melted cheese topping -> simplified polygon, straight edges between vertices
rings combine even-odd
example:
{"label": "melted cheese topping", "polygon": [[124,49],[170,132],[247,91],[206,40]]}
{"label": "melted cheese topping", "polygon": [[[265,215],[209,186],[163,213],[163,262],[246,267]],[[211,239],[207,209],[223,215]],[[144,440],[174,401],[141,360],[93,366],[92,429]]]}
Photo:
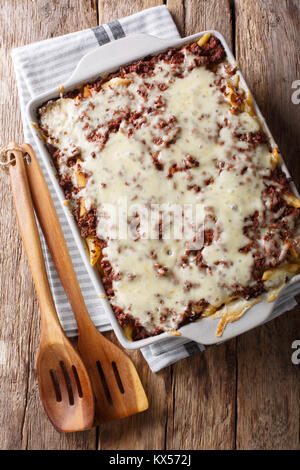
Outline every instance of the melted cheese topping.
{"label": "melted cheese topping", "polygon": [[[62,98],[48,105],[41,115],[41,124],[60,150],[59,166],[61,175],[71,177],[76,188],[75,168],[67,166],[67,160],[78,148],[81,154],[80,169],[88,176],[86,186],[73,196],[84,198],[87,207],[97,207],[97,236],[108,243],[102,253],[109,261],[116,275],[113,281],[114,295],[111,302],[136,319],[150,332],[158,327],[167,330],[178,327],[189,305],[204,301],[217,306],[225,302],[232,294],[234,286],[250,286],[254,284],[252,252],[244,253],[240,251],[249,241],[244,232],[245,220],[256,212],[263,211],[262,192],[264,188],[263,178],[270,170],[270,154],[266,145],[252,146],[238,139],[237,135],[258,131],[260,127],[257,119],[244,112],[232,114],[229,100],[221,88],[229,77],[222,63],[213,72],[204,67],[195,67],[193,54],[185,49],[184,63],[172,66],[160,60],[155,65],[154,73],[143,77],[133,72],[126,74],[127,84],[117,78],[99,91],[91,88],[91,96],[81,100]],[[184,209],[189,206],[197,211],[198,218],[195,231],[203,235],[203,230],[212,230],[213,238],[202,247],[200,264],[193,244],[195,240],[179,239],[175,237],[150,239],[138,230],[132,235],[143,205],[165,204],[171,214],[174,203]],[[125,201],[130,211],[123,227],[129,236],[120,238],[116,233],[117,221],[110,207],[122,208]],[[110,123],[121,116],[121,123],[115,132],[108,132]],[[140,113],[134,119],[122,118],[125,112]],[[190,157],[192,165],[186,164]],[[183,262],[184,255],[189,261]]]}

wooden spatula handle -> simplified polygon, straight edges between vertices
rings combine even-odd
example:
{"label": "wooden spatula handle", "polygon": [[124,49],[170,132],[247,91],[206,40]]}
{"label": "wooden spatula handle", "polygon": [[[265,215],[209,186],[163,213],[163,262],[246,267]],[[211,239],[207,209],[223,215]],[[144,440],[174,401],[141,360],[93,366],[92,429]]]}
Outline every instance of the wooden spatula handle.
{"label": "wooden spatula handle", "polygon": [[78,282],[59,221],[49,190],[34,152],[30,145],[24,143],[22,146],[23,150],[29,154],[31,158],[31,162],[26,168],[35,210],[54,263],[69,300],[77,322],[79,334],[87,331],[87,326],[94,327],[90,319]]}
{"label": "wooden spatula handle", "polygon": [[[16,211],[19,228],[36,289],[41,313],[41,318],[44,328],[51,329],[53,324],[60,328],[59,320],[57,316],[48,281],[38,230],[35,218],[34,211],[23,158],[23,154],[20,148],[20,151],[13,151],[16,160],[14,165],[10,165],[9,170],[14,203]],[[14,143],[10,145],[15,148],[18,146]]]}

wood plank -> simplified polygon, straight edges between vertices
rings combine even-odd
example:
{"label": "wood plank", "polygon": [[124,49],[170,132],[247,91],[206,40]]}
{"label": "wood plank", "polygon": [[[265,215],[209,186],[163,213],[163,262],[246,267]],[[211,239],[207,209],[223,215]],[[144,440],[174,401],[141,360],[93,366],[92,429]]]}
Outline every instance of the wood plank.
{"label": "wood plank", "polygon": [[[169,388],[170,380],[170,367],[158,374],[153,374],[139,352],[129,352],[127,351],[135,364],[140,375],[150,402],[149,410],[141,414],[124,419],[117,423],[108,423],[100,427],[99,436],[98,449],[163,449],[165,444],[165,429],[167,421],[167,401],[172,399]],[[122,0],[115,2],[107,0],[99,0],[99,22],[104,23],[132,14],[140,10],[163,4],[163,1],[157,0],[140,0],[133,2]],[[109,333],[108,337],[117,344],[114,333]]]}
{"label": "wood plank", "polygon": [[[235,415],[236,393],[236,363],[235,340],[174,364],[173,369],[171,387],[173,394],[173,402],[169,401],[167,433],[167,449],[232,449],[235,445]],[[230,45],[232,37],[231,16],[229,2],[225,1],[188,0],[184,2],[185,15],[181,24],[181,29],[186,36],[206,29],[218,29],[224,34]],[[182,1],[168,0],[167,4],[177,21],[182,13]]]}
{"label": "wood plank", "polygon": [[[7,357],[0,366],[0,449],[84,449],[96,447],[96,430],[68,435],[59,435],[50,424],[42,408],[37,387],[35,368],[39,334],[39,316],[36,296],[18,232],[12,201],[8,177],[1,173],[0,211],[2,222],[0,228],[1,264],[0,284],[1,289],[0,341]],[[2,123],[0,131],[0,142],[6,143],[11,140],[23,141],[16,86],[10,56],[11,48],[27,43],[97,25],[96,2],[83,2],[79,0],[64,0],[51,2],[44,0],[31,1],[3,0],[0,6],[1,64],[0,75],[1,89],[10,91],[0,95],[0,119]]]}
{"label": "wood plank", "polygon": [[165,2],[162,0],[133,0],[135,1],[121,0],[116,1],[114,0],[98,0],[99,18],[99,24],[103,24],[123,17],[131,15],[145,9],[161,5]]}
{"label": "wood plank", "polygon": [[237,449],[262,449],[266,450],[277,449],[300,449],[299,438],[300,371],[298,366],[293,365],[291,361],[292,350],[291,346],[293,341],[299,338],[300,323],[299,318],[299,306],[294,311],[288,313],[268,324],[258,328],[238,338],[238,380],[237,389],[238,393],[237,412]]}
{"label": "wood plank", "polygon": [[[136,366],[142,382],[145,388],[149,401],[149,409],[144,412],[122,420],[105,424],[99,427],[99,439],[98,448],[104,450],[112,450],[110,449],[122,450],[126,449],[133,450],[160,450],[165,448],[165,433],[168,417],[168,401],[172,401],[171,384],[171,375],[170,368],[165,369],[157,374],[153,374],[150,370],[148,365],[139,351],[126,351],[133,361]],[[112,341],[119,346],[114,333],[110,332],[106,336]]]}
{"label": "wood plank", "polygon": [[[267,0],[236,0],[236,52],[241,68],[282,151],[283,156],[299,188],[300,169],[299,162],[300,136],[300,107],[293,104],[291,100],[292,89],[291,85],[294,80],[299,79],[299,60],[300,40],[299,36],[300,20],[300,5],[298,1],[286,0],[277,1]],[[299,337],[300,325],[299,307],[278,319],[243,336],[238,339],[238,395],[237,418],[237,448],[242,449],[299,449],[300,369],[291,362],[291,343]]]}
{"label": "wood plank", "polygon": [[195,450],[199,449],[233,449],[235,445],[235,416],[236,394],[236,356],[235,339],[220,346],[211,349],[179,362],[173,366],[172,387],[174,404],[169,405],[167,433],[167,449],[191,449]]}

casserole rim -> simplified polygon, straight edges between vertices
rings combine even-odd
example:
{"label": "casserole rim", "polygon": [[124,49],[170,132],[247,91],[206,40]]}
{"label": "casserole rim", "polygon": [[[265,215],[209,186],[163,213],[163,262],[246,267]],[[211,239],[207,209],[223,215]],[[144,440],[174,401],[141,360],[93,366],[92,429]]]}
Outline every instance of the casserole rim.
{"label": "casserole rim", "polygon": [[[62,85],[64,92],[70,91],[86,82],[94,80],[98,77],[118,70],[121,66],[129,64],[138,59],[151,54],[156,55],[172,47],[179,47],[198,39],[207,32],[219,39],[225,51],[229,63],[236,65],[236,61],[225,39],[217,30],[206,30],[184,38],[168,39],[162,39],[145,34],[133,35],[108,43],[89,52],[81,59],[70,78]],[[265,299],[250,308],[245,315],[236,322],[228,324],[221,338],[215,336],[216,325],[218,321],[208,317],[188,324],[176,330],[183,336],[206,345],[219,343],[243,333],[267,321],[272,312],[275,302],[267,303]],[[84,240],[79,233],[79,229],[69,209],[65,204],[65,196],[62,189],[59,185],[57,174],[50,155],[46,148],[38,130],[31,125],[32,134],[66,217],[83,261],[98,296],[102,297],[105,292],[102,283],[100,274],[96,268],[90,265]],[[106,297],[103,301],[103,306],[118,339],[123,346],[128,349],[136,349],[174,337],[168,332],[164,332],[158,335],[135,341],[130,341],[125,335],[113,311],[109,301]],[[30,100],[26,108],[26,117],[29,124],[38,123],[36,112],[38,108],[48,100],[59,98],[60,94],[59,88],[55,87]],[[276,145],[271,133],[253,97],[253,105],[261,126],[267,135],[273,149]],[[249,90],[246,81],[238,68],[238,72],[242,86],[245,90]],[[292,284],[300,278],[300,274],[293,277],[280,293],[286,292],[287,286]],[[281,164],[282,169],[289,177],[290,175],[287,169],[282,159]],[[121,43],[127,43],[127,49],[124,56]],[[94,65],[100,58],[104,64],[99,66]],[[292,191],[298,195],[293,181],[291,187]],[[112,54],[113,50],[119,52],[119,57]],[[131,54],[128,49],[135,47]],[[209,331],[206,338],[205,328]]]}

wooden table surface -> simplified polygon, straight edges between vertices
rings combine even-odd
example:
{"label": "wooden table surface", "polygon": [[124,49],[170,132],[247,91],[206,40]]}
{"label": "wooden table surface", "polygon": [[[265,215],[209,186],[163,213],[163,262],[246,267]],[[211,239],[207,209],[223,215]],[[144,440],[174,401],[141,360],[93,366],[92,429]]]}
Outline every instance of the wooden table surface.
{"label": "wooden table surface", "polygon": [[[252,449],[300,449],[300,365],[292,365],[292,341],[300,338],[300,319],[298,307],[275,321],[194,357],[183,360],[157,374],[152,374],[139,352],[129,353],[137,367],[149,397],[150,409],[145,413],[83,432],[60,436],[52,427],[45,416],[39,397],[35,369],[39,332],[39,313],[35,292],[18,232],[7,176],[1,174],[0,209],[1,213],[0,236],[1,287],[0,312],[0,449]],[[281,149],[290,171],[298,187],[300,182],[300,107],[291,102],[292,82],[300,78],[299,62],[300,48],[300,0],[134,0],[2,0],[0,6],[0,142],[23,141],[21,120],[14,74],[10,57],[11,48],[39,40],[95,26],[149,7],[166,3],[182,35],[186,36],[205,29],[218,29],[231,45],[242,70]]]}

